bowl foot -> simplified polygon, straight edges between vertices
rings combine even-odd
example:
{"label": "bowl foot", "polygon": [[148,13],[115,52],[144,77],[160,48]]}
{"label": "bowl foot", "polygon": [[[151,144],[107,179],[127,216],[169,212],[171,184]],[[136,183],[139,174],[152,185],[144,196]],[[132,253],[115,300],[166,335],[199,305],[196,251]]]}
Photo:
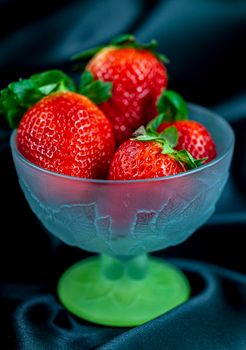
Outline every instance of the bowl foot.
{"label": "bowl foot", "polygon": [[178,269],[158,259],[151,257],[148,260],[148,269],[146,274],[143,278],[135,279],[124,273],[120,278],[114,279],[110,279],[102,273],[100,256],[96,256],[81,261],[69,268],[62,276],[58,284],[58,295],[63,305],[71,312],[77,316],[86,320],[102,325],[123,327],[136,326],[144,323],[170,310],[188,299],[190,292],[190,286],[184,274]]}

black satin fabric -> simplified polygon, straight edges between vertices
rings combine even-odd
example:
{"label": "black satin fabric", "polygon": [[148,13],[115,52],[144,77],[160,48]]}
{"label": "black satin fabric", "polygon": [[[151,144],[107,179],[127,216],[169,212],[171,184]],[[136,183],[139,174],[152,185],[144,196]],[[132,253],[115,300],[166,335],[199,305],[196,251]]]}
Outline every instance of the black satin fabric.
{"label": "black satin fabric", "polygon": [[216,208],[216,212],[209,221],[184,243],[155,254],[179,266],[188,276],[192,289],[192,295],[189,301],[152,321],[136,328],[114,328],[100,326],[78,319],[63,308],[56,296],[56,284],[63,271],[73,263],[89,255],[89,253],[63,244],[47,233],[29,208],[19,187],[9,148],[10,129],[0,117],[0,230],[1,234],[0,253],[0,349],[40,350],[123,349],[206,350],[246,350],[246,261],[245,257],[246,205],[246,62],[246,1],[210,0],[166,0],[152,1],[130,0],[52,1],[44,0],[40,3],[14,0],[0,0],[0,88],[9,82],[37,71],[56,67],[64,69],[78,78],[71,68],[69,57],[81,50],[106,42],[121,32],[134,32],[139,40],[145,42],[153,38],[158,39],[160,51],[166,54],[171,60],[169,67],[170,87],[179,91],[190,101],[204,105],[219,113],[231,123],[237,137],[230,178]]}

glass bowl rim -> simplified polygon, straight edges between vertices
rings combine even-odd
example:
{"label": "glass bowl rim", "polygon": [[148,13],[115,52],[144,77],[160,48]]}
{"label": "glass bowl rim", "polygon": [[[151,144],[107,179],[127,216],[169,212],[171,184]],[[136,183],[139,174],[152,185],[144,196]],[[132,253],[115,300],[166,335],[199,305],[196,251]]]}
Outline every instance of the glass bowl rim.
{"label": "glass bowl rim", "polygon": [[194,107],[204,111],[204,112],[208,112],[218,119],[227,129],[227,130],[230,135],[230,141],[224,151],[217,157],[213,160],[209,162],[194,169],[174,175],[155,178],[142,179],[130,180],[116,180],[100,179],[82,178],[63,174],[45,169],[31,162],[24,157],[18,150],[16,146],[16,134],[17,130],[15,128],[11,135],[10,142],[12,151],[20,160],[28,166],[40,172],[50,175],[60,177],[64,179],[82,182],[102,184],[126,184],[143,183],[163,181],[174,179],[191,175],[195,173],[200,172],[218,163],[223,160],[233,147],[235,140],[234,133],[230,125],[226,120],[221,117],[216,113],[210,110],[199,105],[193,103],[189,103],[189,107],[193,108]]}

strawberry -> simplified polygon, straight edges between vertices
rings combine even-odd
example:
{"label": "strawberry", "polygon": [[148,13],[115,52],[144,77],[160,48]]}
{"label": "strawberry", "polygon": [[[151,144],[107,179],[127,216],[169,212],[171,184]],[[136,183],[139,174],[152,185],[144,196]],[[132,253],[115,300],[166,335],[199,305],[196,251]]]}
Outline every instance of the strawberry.
{"label": "strawberry", "polygon": [[200,123],[194,120],[188,120],[188,110],[185,102],[182,97],[175,92],[174,91],[166,90],[159,99],[158,103],[158,107],[159,111],[164,113],[163,117],[157,129],[158,133],[163,131],[171,126],[175,126],[178,132],[178,141],[175,147],[176,150],[187,150],[194,158],[199,159],[204,159],[204,163],[208,162],[212,160],[216,157],[216,148],[215,143],[212,137],[207,129]]}
{"label": "strawberry", "polygon": [[139,126],[144,125],[157,114],[156,105],[157,100],[161,93],[167,86],[167,73],[166,68],[162,62],[165,61],[165,57],[156,53],[155,48],[157,44],[154,40],[150,44],[144,45],[137,44],[135,38],[131,35],[126,34],[112,41],[109,46],[97,48],[75,56],[76,61],[93,56],[85,68],[92,73],[95,79],[99,79],[106,82],[112,82],[113,85],[112,96],[109,100],[101,104],[100,107],[112,123],[117,143],[120,144],[131,136],[132,134]]}
{"label": "strawberry", "polygon": [[160,134],[153,132],[147,127],[147,131],[143,126],[135,132],[136,138],[125,141],[118,149],[115,154],[110,165],[109,178],[111,180],[131,180],[162,177],[174,175],[185,171],[196,167],[201,164],[195,160],[187,151],[176,151],[171,147],[176,144],[178,135],[175,127],[170,127]]}
{"label": "strawberry", "polygon": [[[112,128],[110,123],[101,110],[90,100],[86,97],[73,91],[68,91],[68,87],[70,83],[70,90],[74,89],[72,82],[66,82],[62,74],[55,72],[59,76],[54,77],[54,71],[43,73],[34,79],[32,77],[28,80],[10,84],[7,89],[1,92],[0,107],[13,126],[18,125],[16,140],[18,150],[26,159],[35,164],[48,170],[68,175],[86,178],[103,178],[107,177],[110,161],[113,155],[115,147],[114,138]],[[19,112],[17,108],[21,107],[21,113],[28,104],[31,105],[21,118],[18,126]],[[46,75],[42,86],[41,83],[44,73]],[[37,79],[38,83],[32,86],[32,82]],[[11,109],[11,101],[16,103]],[[54,82],[60,80],[59,84]],[[39,101],[34,103],[35,99]],[[47,96],[43,97],[46,92]]]}
{"label": "strawberry", "polygon": [[194,158],[198,159],[202,159],[206,158],[204,163],[208,162],[212,160],[216,157],[216,149],[215,144],[210,134],[206,128],[201,124],[194,120],[179,120],[181,121],[167,122],[163,122],[158,129],[159,133],[160,132],[171,126],[175,126],[178,132],[179,137],[178,142],[175,149],[178,150],[186,149]]}
{"label": "strawberry", "polygon": [[186,170],[184,165],[175,160],[172,156],[166,154],[162,154],[162,148],[160,144],[156,142],[144,142],[132,140],[127,140],[120,146],[115,155],[110,166],[109,179],[112,180],[131,180],[151,178],[173,175],[177,174]]}

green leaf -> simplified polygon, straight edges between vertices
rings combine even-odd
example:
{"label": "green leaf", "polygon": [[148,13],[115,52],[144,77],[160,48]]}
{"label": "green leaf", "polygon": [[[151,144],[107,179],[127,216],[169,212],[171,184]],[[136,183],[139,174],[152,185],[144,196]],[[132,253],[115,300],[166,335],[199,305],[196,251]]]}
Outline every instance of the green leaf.
{"label": "green leaf", "polygon": [[14,128],[18,126],[19,122],[20,119],[25,112],[26,108],[20,106],[18,102],[13,93],[7,88],[1,91],[0,92],[0,114],[5,117],[9,124],[11,128]]}
{"label": "green leaf", "polygon": [[80,82],[80,86],[79,88],[81,89],[87,85],[93,82],[94,80],[93,74],[90,71],[86,70],[81,76]]}
{"label": "green leaf", "polygon": [[79,60],[86,61],[88,62],[90,58],[91,58],[101,50],[105,47],[103,46],[99,46],[94,48],[93,48],[77,54],[73,55],[71,58],[72,61],[77,61]]}
{"label": "green leaf", "polygon": [[158,44],[157,40],[153,39],[148,43],[146,44],[138,44],[140,47],[151,50],[155,50],[157,48]]}
{"label": "green leaf", "polygon": [[54,83],[52,84],[48,84],[43,86],[39,88],[39,91],[44,95],[48,95],[53,92],[58,90],[61,85],[58,83]]}
{"label": "green leaf", "polygon": [[169,147],[174,147],[177,145],[178,139],[178,132],[175,126],[171,126],[166,129],[159,134],[157,131],[159,127],[166,119],[166,114],[164,113],[162,113],[158,115],[154,119],[149,122],[146,128],[146,131],[151,134],[159,137],[160,138],[164,138],[168,144],[171,146]]}
{"label": "green leaf", "polygon": [[167,58],[167,56],[163,54],[160,54],[157,50],[158,44],[157,40],[153,39],[148,43],[144,44],[140,44],[135,41],[135,42],[128,44],[128,45],[133,47],[137,49],[144,50],[148,50],[152,52],[158,59],[160,61],[166,64],[167,64],[171,61]]}
{"label": "green leaf", "polygon": [[99,80],[92,83],[80,90],[80,93],[86,96],[87,97],[96,104],[100,104],[108,100],[112,95],[112,82],[107,82],[105,83]]}
{"label": "green leaf", "polygon": [[169,142],[165,142],[164,144],[163,142],[163,147],[162,154],[173,154],[177,152],[167,143]]}
{"label": "green leaf", "polygon": [[62,90],[76,91],[76,86],[74,82],[70,77],[60,70],[50,70],[44,72],[33,75],[29,78],[29,80],[39,87],[44,87],[47,85],[54,84],[58,84],[56,88],[51,92],[56,91],[64,91]]}
{"label": "green leaf", "polygon": [[147,50],[152,52],[158,59],[159,60],[164,63],[167,64],[169,63],[169,59],[163,54],[158,53],[156,49],[157,49],[158,44],[157,40],[153,39],[148,43],[144,44],[142,44],[138,43],[133,35],[129,34],[124,34],[114,40],[111,41],[111,45],[113,45],[120,48],[121,47],[132,47],[141,50]]}
{"label": "green leaf", "polygon": [[152,135],[145,134],[147,135],[140,135],[135,138],[136,140],[141,141],[157,141],[160,139],[156,136]]}
{"label": "green leaf", "polygon": [[[174,143],[176,141],[177,135],[177,129],[174,127],[167,128],[171,130],[165,134],[163,133],[152,132],[151,130],[147,130],[144,126],[142,126],[139,128],[134,132],[132,140],[136,140],[144,142],[153,141],[158,142],[162,147],[163,148],[162,153],[165,154],[169,154],[177,152],[174,150],[170,140]],[[176,129],[176,133],[175,135],[175,131]]]}
{"label": "green leaf", "polygon": [[18,102],[21,107],[28,108],[32,105],[37,101],[41,99],[44,95],[40,92],[38,88],[34,83],[29,80],[20,80],[20,81],[9,84],[8,88],[9,90],[13,95]]}
{"label": "green leaf", "polygon": [[113,39],[110,44],[113,45],[121,45],[127,43],[132,43],[136,42],[136,41],[135,37],[131,34],[123,34]]}
{"label": "green leaf", "polygon": [[160,136],[164,138],[168,143],[171,147],[175,147],[177,145],[178,141],[178,132],[176,127],[174,126],[170,126],[160,133]]}
{"label": "green leaf", "polygon": [[105,47],[103,46],[100,46],[96,47],[74,55],[71,58],[71,60],[77,62],[77,63],[72,66],[73,70],[79,72],[84,71],[85,67],[86,69],[87,64],[92,57],[93,57]]}
{"label": "green leaf", "polygon": [[44,97],[55,91],[76,91],[75,83],[66,74],[59,70],[51,70],[42,73],[36,74],[27,79],[21,79],[16,82],[10,83],[7,88],[0,91],[0,114],[6,118],[11,128],[15,128],[18,127],[19,121],[27,110],[29,108]]}
{"label": "green leaf", "polygon": [[167,56],[163,54],[160,54],[157,50],[158,44],[157,40],[153,39],[148,43],[144,44],[140,44],[136,42],[135,42],[128,44],[128,45],[133,47],[137,49],[143,50],[147,50],[151,52],[155,55],[158,60],[166,64],[167,64],[171,61],[167,58]]}
{"label": "green leaf", "polygon": [[196,162],[198,161],[194,158],[192,156],[187,150],[180,150],[182,151],[177,151],[175,155],[175,159],[179,160],[180,162],[185,164],[187,168],[188,169],[192,169],[197,168],[200,164],[200,162]]}
{"label": "green leaf", "polygon": [[204,162],[208,159],[206,156],[205,158],[199,159],[195,159],[195,162],[197,166],[200,166],[204,164]]}
{"label": "green leaf", "polygon": [[114,39],[107,45],[103,46],[99,46],[85,51],[74,55],[70,58],[73,61],[79,62],[73,66],[74,70],[79,71],[83,71],[90,59],[96,55],[100,51],[105,48],[112,47],[116,48],[131,47],[141,50],[148,50],[152,52],[156,56],[158,60],[164,63],[169,63],[169,59],[164,55],[157,52],[156,49],[159,43],[155,40],[151,40],[150,43],[142,44],[138,43],[135,38],[133,34],[122,34]]}
{"label": "green leaf", "polygon": [[165,113],[161,113],[159,114],[147,124],[146,129],[149,132],[156,134],[157,132],[158,127],[162,124],[165,119]]}
{"label": "green leaf", "polygon": [[86,71],[82,74],[79,88],[79,92],[90,99],[91,100],[96,104],[99,104],[108,100],[112,95],[112,83],[110,82],[104,82],[100,80],[94,80],[92,73],[88,71]]}
{"label": "green leaf", "polygon": [[188,119],[188,108],[186,103],[182,96],[174,91],[170,90],[164,90],[157,102],[157,109],[159,113],[165,113],[166,117],[165,121],[169,121],[186,120]]}
{"label": "green leaf", "polygon": [[166,64],[169,64],[170,62],[169,58],[165,55],[163,54],[161,54],[155,51],[155,55],[159,60],[160,61]]}
{"label": "green leaf", "polygon": [[147,130],[144,126],[140,126],[133,134],[133,138],[130,139],[134,140],[143,141],[143,142],[150,141],[157,141],[160,143],[164,142],[166,141],[162,138],[160,138],[159,134],[156,132],[153,133]]}

